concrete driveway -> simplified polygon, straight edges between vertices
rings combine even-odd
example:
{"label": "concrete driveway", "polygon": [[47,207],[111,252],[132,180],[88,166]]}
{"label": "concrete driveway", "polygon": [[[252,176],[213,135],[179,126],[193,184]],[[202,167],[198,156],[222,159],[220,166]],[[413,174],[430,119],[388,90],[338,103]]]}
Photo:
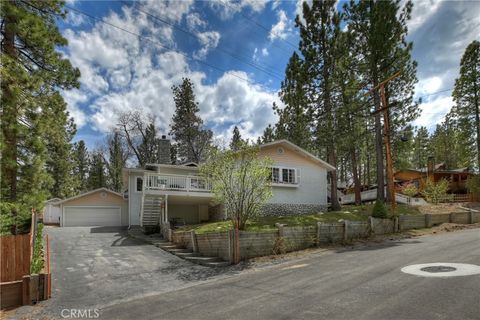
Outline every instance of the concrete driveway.
{"label": "concrete driveway", "polygon": [[61,318],[61,309],[86,309],[103,308],[107,306],[187,287],[212,278],[220,273],[228,273],[228,269],[216,269],[197,265],[181,259],[158,248],[130,238],[126,234],[126,230],[121,228],[105,227],[72,227],[64,228],[48,227],[44,230],[49,234],[51,245],[52,279],[52,299],[45,301],[34,307],[27,306],[18,309],[14,318]]}

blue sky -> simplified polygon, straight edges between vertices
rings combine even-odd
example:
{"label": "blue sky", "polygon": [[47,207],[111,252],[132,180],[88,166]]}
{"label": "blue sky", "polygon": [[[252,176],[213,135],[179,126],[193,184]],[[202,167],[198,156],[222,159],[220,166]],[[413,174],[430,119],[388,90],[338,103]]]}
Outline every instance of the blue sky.
{"label": "blue sky", "polygon": [[[221,144],[229,140],[234,125],[238,125],[243,136],[253,138],[258,137],[269,123],[274,123],[276,119],[271,107],[273,102],[279,103],[277,94],[286,64],[298,41],[298,35],[294,20],[300,9],[302,0],[276,1],[239,0],[230,2],[226,0],[193,2],[189,1],[67,1],[67,5],[97,18],[93,19],[71,9],[67,19],[59,25],[69,44],[63,51],[81,71],[81,88],[63,93],[78,129],[76,140],[84,139],[90,149],[100,144],[104,134],[117,124],[116,117],[122,112],[137,110],[154,115],[162,134],[168,133],[168,126],[174,110],[171,87],[181,82],[182,77],[190,77],[194,83],[202,117]],[[413,58],[419,62],[417,96],[423,96],[422,115],[414,124],[427,126],[431,131],[453,105],[450,96],[461,56],[466,46],[480,35],[480,1],[415,1],[412,19],[409,23],[409,40],[414,41]]]}

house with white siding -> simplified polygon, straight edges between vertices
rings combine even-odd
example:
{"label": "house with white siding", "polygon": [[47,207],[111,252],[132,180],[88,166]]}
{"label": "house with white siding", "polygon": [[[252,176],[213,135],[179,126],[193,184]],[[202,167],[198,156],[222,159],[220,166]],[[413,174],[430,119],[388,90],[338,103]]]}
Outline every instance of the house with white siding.
{"label": "house with white siding", "polygon": [[[124,185],[127,189],[124,196],[128,198],[128,226],[152,227],[168,223],[191,224],[227,218],[221,205],[212,205],[213,196],[212,189],[208,182],[199,176],[198,165],[193,162],[181,165],[161,164],[149,164],[142,168],[124,168]],[[262,214],[273,215],[308,214],[326,210],[327,206],[327,171],[336,170],[333,166],[287,140],[279,140],[259,146],[259,157],[268,157],[273,160],[272,173],[272,185],[273,196],[264,207]]]}

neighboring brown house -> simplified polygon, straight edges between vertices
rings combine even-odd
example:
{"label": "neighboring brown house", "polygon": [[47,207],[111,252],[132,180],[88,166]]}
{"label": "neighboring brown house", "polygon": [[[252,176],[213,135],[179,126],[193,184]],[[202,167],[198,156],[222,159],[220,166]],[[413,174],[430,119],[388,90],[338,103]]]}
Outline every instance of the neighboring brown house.
{"label": "neighboring brown house", "polygon": [[468,169],[470,168],[447,169],[445,163],[441,163],[434,166],[428,170],[428,168],[416,169],[409,169],[397,171],[394,175],[396,187],[399,188],[406,183],[413,183],[419,190],[419,192],[423,191],[427,179],[437,182],[443,179],[447,179],[449,182],[449,193],[465,194],[467,193],[466,182],[469,177],[476,174]]}

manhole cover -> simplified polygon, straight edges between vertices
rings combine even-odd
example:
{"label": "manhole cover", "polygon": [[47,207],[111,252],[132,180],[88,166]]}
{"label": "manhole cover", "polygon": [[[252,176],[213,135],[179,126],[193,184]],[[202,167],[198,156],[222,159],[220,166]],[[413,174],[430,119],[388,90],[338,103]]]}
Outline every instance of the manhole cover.
{"label": "manhole cover", "polygon": [[432,266],[430,267],[426,267],[419,269],[422,271],[430,272],[431,273],[448,272],[454,271],[457,270],[456,268],[447,266]]}
{"label": "manhole cover", "polygon": [[455,263],[444,263],[436,262],[438,263],[433,263],[410,265],[402,268],[401,271],[405,273],[414,275],[418,276],[429,277],[445,277],[466,276],[480,274],[480,266],[471,264]]}

